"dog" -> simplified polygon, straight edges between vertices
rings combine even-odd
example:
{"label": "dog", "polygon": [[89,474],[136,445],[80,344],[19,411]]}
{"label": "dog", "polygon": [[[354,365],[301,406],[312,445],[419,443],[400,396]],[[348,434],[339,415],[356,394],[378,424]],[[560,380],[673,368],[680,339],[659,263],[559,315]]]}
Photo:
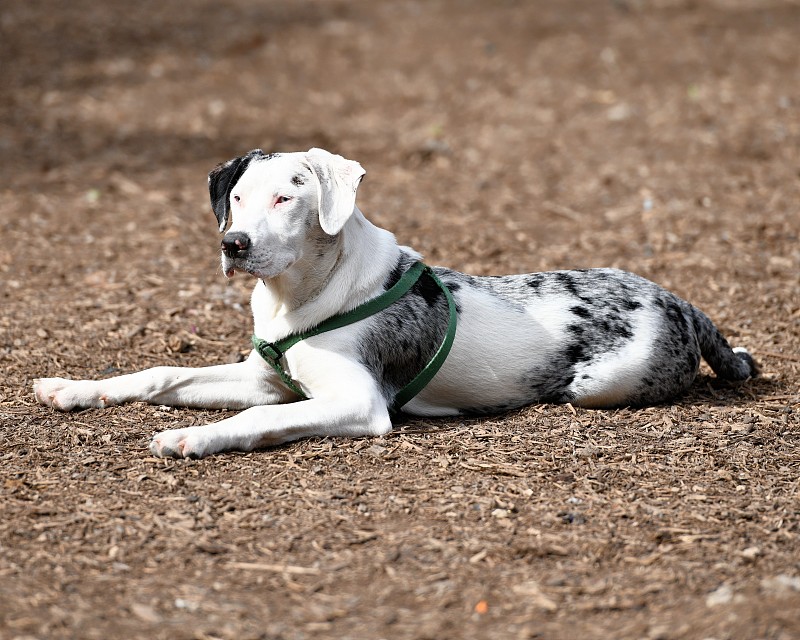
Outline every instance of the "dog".
{"label": "dog", "polygon": [[570,270],[505,276],[475,277],[441,267],[426,270],[398,300],[364,318],[316,335],[313,330],[332,318],[340,318],[391,290],[422,259],[413,249],[398,245],[393,234],[370,223],[355,204],[357,189],[366,171],[358,163],[317,148],[305,152],[265,153],[259,148],[215,167],[208,176],[211,204],[222,234],[221,259],[223,274],[247,273],[256,279],[251,301],[255,335],[264,345],[277,345],[284,337],[311,332],[290,349],[267,356],[255,348],[244,362],[199,368],[159,367],[98,381],[45,378],[33,382],[38,402],[62,411],[115,405],[132,401],[209,409],[242,409],[237,415],[209,425],[161,431],[152,437],[149,450],[157,457],[199,458],[226,450],[248,451],[311,436],[380,436],[392,430],[391,402],[437,355],[456,321],[450,349],[430,380],[398,409],[409,415],[434,417],[503,412],[533,403],[566,403],[591,409],[660,404],[686,391],[697,376],[701,355],[722,380],[743,381],[758,374],[756,364],[746,349],[732,349],[708,317],[694,306],[642,277],[615,269]]}

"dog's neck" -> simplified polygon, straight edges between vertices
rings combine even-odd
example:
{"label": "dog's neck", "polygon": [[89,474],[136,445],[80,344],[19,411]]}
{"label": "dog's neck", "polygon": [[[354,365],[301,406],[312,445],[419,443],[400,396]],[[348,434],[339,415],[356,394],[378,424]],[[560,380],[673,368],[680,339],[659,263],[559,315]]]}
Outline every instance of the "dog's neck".
{"label": "dog's neck", "polygon": [[263,282],[274,306],[272,317],[266,330],[269,335],[259,336],[269,340],[279,339],[290,333],[304,331],[334,315],[348,311],[382,292],[388,276],[397,263],[400,251],[393,234],[370,223],[357,208],[340,233],[332,237],[309,238],[306,255],[280,275]]}
{"label": "dog's neck", "polygon": [[306,250],[312,257],[305,256],[299,260],[290,268],[278,276],[262,281],[271,295],[274,302],[281,313],[292,312],[305,306],[317,299],[322,293],[336,270],[343,257],[342,243],[340,237],[322,238],[323,233],[320,229],[320,242],[308,241]]}

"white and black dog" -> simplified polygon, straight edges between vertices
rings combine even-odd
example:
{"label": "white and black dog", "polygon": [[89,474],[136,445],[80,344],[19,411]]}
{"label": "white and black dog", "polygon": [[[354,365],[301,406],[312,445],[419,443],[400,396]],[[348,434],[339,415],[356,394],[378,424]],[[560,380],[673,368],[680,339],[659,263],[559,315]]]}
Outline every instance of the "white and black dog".
{"label": "white and black dog", "polygon": [[[165,431],[154,435],[149,449],[157,456],[200,457],[227,450],[247,451],[310,436],[378,436],[391,430],[390,406],[396,394],[428,364],[448,331],[449,305],[454,301],[457,328],[449,355],[431,381],[401,409],[418,417],[499,412],[536,402],[567,403],[591,409],[661,403],[687,390],[697,375],[701,355],[723,380],[741,381],[757,374],[755,363],[745,349],[732,349],[709,319],[695,307],[642,277],[614,269],[594,269],[479,278],[443,268],[434,268],[435,277],[421,278],[391,306],[357,322],[303,340],[277,357],[286,375],[282,378],[255,349],[245,362],[200,368],[159,367],[100,381],[73,381],[53,377],[34,381],[37,400],[58,410],[109,406],[131,401],[191,407],[245,409],[237,415],[213,424]],[[398,246],[392,233],[372,225],[355,205],[356,190],[365,172],[359,164],[318,148],[307,152],[267,154],[258,149],[216,167],[209,175],[210,200],[221,232],[232,222],[222,241],[222,269],[229,278],[238,270],[257,278],[252,297],[255,335],[269,343],[311,329],[332,317],[346,313],[392,288],[421,257],[410,248]]]}

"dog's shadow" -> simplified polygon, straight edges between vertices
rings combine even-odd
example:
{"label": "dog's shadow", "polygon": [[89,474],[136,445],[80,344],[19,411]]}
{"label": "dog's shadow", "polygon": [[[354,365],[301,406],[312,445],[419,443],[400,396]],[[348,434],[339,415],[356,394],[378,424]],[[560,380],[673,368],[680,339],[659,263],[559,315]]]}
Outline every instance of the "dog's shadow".
{"label": "dog's shadow", "polygon": [[[762,404],[766,402],[782,405],[787,405],[797,401],[799,395],[790,393],[783,381],[779,379],[756,378],[740,383],[732,383],[707,374],[700,374],[687,392],[664,403],[639,407],[624,407],[604,409],[583,409],[575,407],[574,411],[608,413],[624,409],[631,411],[644,410],[650,407],[665,409],[676,407],[686,410],[699,410],[703,408],[718,409],[722,408],[744,410],[755,403]],[[555,411],[563,411],[566,405],[552,404],[537,404],[492,414],[470,414],[454,417],[432,418],[423,418],[405,414],[398,414],[393,421],[394,433],[423,433],[449,429],[455,419],[462,426],[478,425],[489,420],[499,420],[515,418],[522,418],[531,406],[548,407]]]}
{"label": "dog's shadow", "polygon": [[700,374],[686,393],[673,401],[659,406],[667,406],[671,404],[686,408],[701,406],[736,408],[745,408],[750,404],[756,402],[772,401],[778,404],[786,403],[798,397],[796,393],[792,394],[783,382],[779,379],[759,377],[738,383],[727,382],[711,375]]}

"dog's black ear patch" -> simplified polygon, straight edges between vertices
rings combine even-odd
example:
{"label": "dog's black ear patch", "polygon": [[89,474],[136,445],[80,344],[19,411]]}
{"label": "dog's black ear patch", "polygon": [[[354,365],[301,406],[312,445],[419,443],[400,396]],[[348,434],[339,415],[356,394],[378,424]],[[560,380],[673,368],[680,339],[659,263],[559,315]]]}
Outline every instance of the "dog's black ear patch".
{"label": "dog's black ear patch", "polygon": [[266,154],[260,149],[254,149],[246,154],[218,165],[210,172],[208,178],[209,192],[212,209],[218,221],[220,232],[225,230],[230,212],[230,195],[231,191],[251,162],[255,159],[267,159],[276,154]]}

